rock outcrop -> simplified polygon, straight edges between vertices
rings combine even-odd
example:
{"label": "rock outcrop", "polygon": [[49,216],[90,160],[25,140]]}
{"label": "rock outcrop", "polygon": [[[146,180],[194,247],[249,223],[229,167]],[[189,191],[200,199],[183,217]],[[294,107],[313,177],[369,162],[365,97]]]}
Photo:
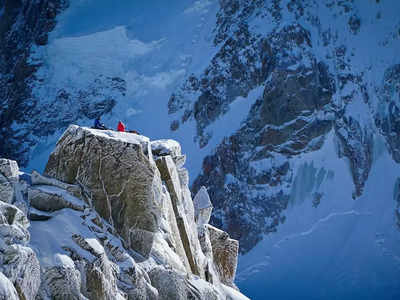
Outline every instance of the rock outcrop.
{"label": "rock outcrop", "polygon": [[[208,225],[212,207],[205,188],[197,197],[194,206],[188,186],[188,172],[183,166],[185,159],[178,142],[167,140],[150,142],[148,138],[134,134],[95,130],[71,125],[60,139],[47,164],[44,176],[34,171],[27,184],[18,178],[19,171],[15,161],[1,160],[1,174],[6,180],[0,182],[1,197],[0,208],[0,262],[0,299],[179,299],[232,299],[235,273],[237,262],[238,242],[229,239],[227,233]],[[28,205],[25,213],[13,204],[18,198]],[[248,299],[240,294],[239,299]]]}
{"label": "rock outcrop", "polygon": [[[3,177],[5,181],[0,182],[0,190],[9,192],[0,194],[0,276],[8,280],[1,280],[0,297],[5,297],[1,299],[34,299],[39,289],[40,283],[40,267],[38,259],[35,252],[29,247],[30,235],[28,230],[29,224],[26,213],[16,206],[21,200],[22,196],[18,187],[18,182],[19,170],[15,161],[0,159],[0,173]],[[11,281],[13,288],[9,285]],[[15,291],[18,296],[15,298]]]}

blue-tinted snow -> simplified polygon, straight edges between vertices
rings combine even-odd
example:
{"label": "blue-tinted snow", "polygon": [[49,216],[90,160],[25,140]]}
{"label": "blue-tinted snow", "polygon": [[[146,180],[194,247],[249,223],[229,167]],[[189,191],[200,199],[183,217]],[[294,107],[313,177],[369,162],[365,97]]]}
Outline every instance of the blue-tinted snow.
{"label": "blue-tinted snow", "polygon": [[[384,143],[380,138],[375,141],[376,149],[373,166],[362,196],[355,201],[351,197],[354,188],[348,164],[336,156],[332,134],[320,151],[303,155],[294,162],[300,172],[297,184],[299,190],[293,190],[292,201],[286,213],[286,220],[277,233],[270,234],[252,250],[240,259],[237,278],[241,291],[252,299],[396,299],[400,298],[400,235],[395,223],[395,214],[396,203],[393,196],[395,183],[400,173],[400,166],[394,166],[391,157],[384,147]],[[323,196],[317,209],[312,206],[313,192],[320,192]],[[327,174],[321,182],[317,177],[321,169]]]}
{"label": "blue-tinted snow", "polygon": [[[204,149],[201,154],[193,138],[195,131],[194,123],[189,123],[177,132],[171,132],[169,128],[172,117],[167,114],[167,102],[174,89],[179,86],[188,74],[202,72],[217,50],[213,44],[213,31],[218,5],[217,1],[139,1],[73,0],[70,7],[58,17],[58,24],[49,37],[49,44],[45,47],[38,47],[34,49],[31,59],[45,62],[36,75],[42,81],[33,91],[34,95],[44,103],[52,100],[59,89],[64,88],[75,90],[83,89],[99,75],[110,77],[118,76],[127,82],[126,96],[117,96],[117,105],[110,115],[103,117],[103,121],[108,127],[115,128],[120,118],[130,129],[135,129],[152,139],[172,138],[178,140],[182,145],[183,153],[189,153],[187,163],[189,170],[199,170],[202,158],[209,149]],[[42,171],[49,153],[60,135],[58,131],[53,137],[49,137],[35,147],[28,170],[37,169]],[[94,121],[82,119],[79,125],[91,126]],[[192,177],[197,172],[191,171]],[[226,135],[232,131],[231,127]]]}

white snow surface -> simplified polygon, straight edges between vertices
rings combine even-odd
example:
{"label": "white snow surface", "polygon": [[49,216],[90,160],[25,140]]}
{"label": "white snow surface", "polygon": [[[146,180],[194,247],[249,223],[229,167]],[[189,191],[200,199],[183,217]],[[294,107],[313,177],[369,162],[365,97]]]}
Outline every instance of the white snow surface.
{"label": "white snow surface", "polygon": [[135,144],[139,145],[147,143],[150,141],[148,137],[132,133],[126,132],[122,132],[111,130],[102,130],[94,129],[87,127],[80,127],[76,125],[71,125],[68,129],[68,131],[78,131],[76,136],[74,138],[79,139],[84,130],[85,131],[97,136],[102,137],[109,139],[120,141],[131,144]]}
{"label": "white snow surface", "polygon": [[42,266],[47,267],[65,265],[70,266],[71,262],[73,263],[68,256],[68,252],[64,250],[66,247],[75,251],[81,256],[92,262],[95,258],[92,254],[84,250],[75,243],[72,239],[72,234],[80,234],[87,240],[91,240],[96,239],[96,236],[89,230],[87,226],[83,225],[81,217],[82,212],[75,211],[70,209],[63,209],[52,214],[53,217],[49,220],[45,222],[37,221],[31,221],[31,225],[29,229],[31,236],[30,245],[35,251]]}
{"label": "white snow surface", "polygon": [[180,144],[176,141],[171,139],[163,139],[161,140],[151,141],[151,146],[152,150],[157,152],[161,155],[166,155],[170,154],[173,156],[181,155],[181,148]]}

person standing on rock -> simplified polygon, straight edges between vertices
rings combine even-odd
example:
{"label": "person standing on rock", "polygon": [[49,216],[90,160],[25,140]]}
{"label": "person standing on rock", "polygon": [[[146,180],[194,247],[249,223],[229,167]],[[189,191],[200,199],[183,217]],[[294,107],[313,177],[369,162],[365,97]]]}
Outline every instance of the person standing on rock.
{"label": "person standing on rock", "polygon": [[118,123],[117,127],[117,131],[121,132],[125,132],[125,128],[126,128],[124,123],[120,120]]}

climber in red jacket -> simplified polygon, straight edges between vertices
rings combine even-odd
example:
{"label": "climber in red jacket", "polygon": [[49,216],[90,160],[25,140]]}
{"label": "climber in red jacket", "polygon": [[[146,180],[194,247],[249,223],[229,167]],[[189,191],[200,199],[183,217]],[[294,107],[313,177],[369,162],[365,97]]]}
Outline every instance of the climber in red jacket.
{"label": "climber in red jacket", "polygon": [[121,122],[123,121],[119,121],[117,128],[117,131],[121,132],[125,132],[125,125]]}

